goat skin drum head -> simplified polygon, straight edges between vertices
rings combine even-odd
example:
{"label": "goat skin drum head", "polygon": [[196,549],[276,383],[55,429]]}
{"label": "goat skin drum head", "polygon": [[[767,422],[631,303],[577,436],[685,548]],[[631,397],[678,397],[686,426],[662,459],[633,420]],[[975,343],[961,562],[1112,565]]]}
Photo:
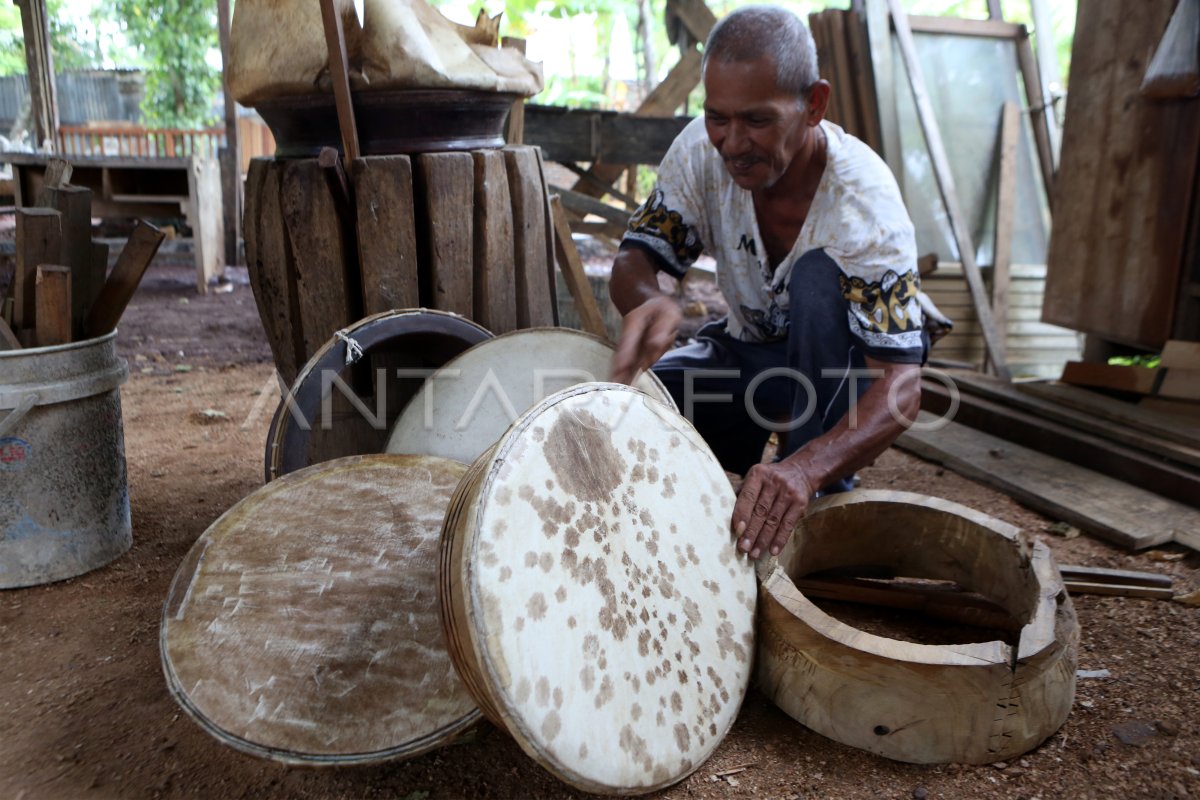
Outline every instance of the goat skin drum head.
{"label": "goat skin drum head", "polygon": [[585,791],[626,794],[652,791],[677,782],[699,767],[714,751],[734,721],[748,685],[754,648],[755,576],[751,562],[737,552],[728,526],[735,498],[726,475],[695,429],[675,410],[635,390],[614,384],[585,384],[553,395],[526,414],[473,466],[451,502],[443,538],[443,597],[449,584],[452,602],[444,603],[452,655],[487,715],[507,728],[524,750],[560,778]]}
{"label": "goat skin drum head", "polygon": [[164,610],[160,639],[163,666],[172,695],[202,727],[224,743],[253,754],[301,764],[351,764],[413,756],[447,742],[480,719],[479,710],[452,668],[441,622],[437,577],[440,532],[447,503],[466,467],[452,461],[426,457],[371,455],[334,459],[285,475],[240,501],[200,536],[176,574]]}
{"label": "goat skin drum head", "polygon": [[[515,331],[483,341],[443,365],[402,410],[389,436],[385,452],[423,454],[448,458],[470,464],[492,445],[520,415],[553,393],[581,383],[609,379],[614,348],[606,341],[589,333],[564,328],[540,328]],[[674,402],[655,374],[646,371],[634,382],[637,388],[673,407]]]}

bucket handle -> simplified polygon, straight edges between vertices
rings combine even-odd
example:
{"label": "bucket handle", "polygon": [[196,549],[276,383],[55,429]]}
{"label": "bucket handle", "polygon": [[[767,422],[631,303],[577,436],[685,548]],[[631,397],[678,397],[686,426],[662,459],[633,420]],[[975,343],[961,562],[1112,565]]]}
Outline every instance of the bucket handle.
{"label": "bucket handle", "polygon": [[0,422],[0,438],[9,433],[32,408],[38,404],[39,396],[36,392],[25,395],[15,408],[10,411]]}

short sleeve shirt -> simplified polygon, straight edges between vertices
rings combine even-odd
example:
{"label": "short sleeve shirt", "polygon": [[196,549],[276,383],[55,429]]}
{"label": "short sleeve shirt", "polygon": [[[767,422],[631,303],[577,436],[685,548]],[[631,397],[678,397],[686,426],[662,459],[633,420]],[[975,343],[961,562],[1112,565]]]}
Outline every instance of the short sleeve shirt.
{"label": "short sleeve shirt", "polygon": [[914,229],[895,180],[885,163],[867,146],[829,121],[820,123],[827,140],[827,164],[793,250],[773,272],[761,241],[751,192],[736,185],[709,140],[702,117],[693,120],[675,140],[659,168],[657,187],[633,215],[622,246],[638,246],[651,252],[662,269],[680,278],[704,251],[717,261],[717,283],[730,308],[726,324],[729,335],[747,342],[777,341],[786,337],[789,325],[789,290],[792,266],[806,253],[820,248],[838,264],[841,293],[847,303],[847,324],[870,356],[889,362],[919,362],[923,356],[922,327]]}

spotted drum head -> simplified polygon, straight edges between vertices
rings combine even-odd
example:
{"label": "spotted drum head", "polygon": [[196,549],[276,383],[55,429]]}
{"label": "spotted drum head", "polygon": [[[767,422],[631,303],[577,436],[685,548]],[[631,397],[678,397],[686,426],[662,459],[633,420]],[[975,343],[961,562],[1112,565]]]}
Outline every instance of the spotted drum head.
{"label": "spotted drum head", "polygon": [[322,764],[362,763],[415,755],[446,742],[478,720],[480,713],[451,666],[442,628],[437,590],[438,543],[446,505],[466,467],[440,458],[375,455],[338,458],[282,477],[239,502],[198,539],[174,578],[164,610],[160,638],[162,660],[169,688],[184,709],[212,735],[240,750],[293,763]]}
{"label": "spotted drum head", "polygon": [[[542,328],[517,331],[482,342],[444,365],[401,411],[388,440],[385,452],[434,455],[470,464],[495,443],[517,417],[553,393],[584,382],[609,380],[614,348],[603,339],[584,332],[562,328]],[[645,373],[637,380],[636,387],[673,408],[674,403],[666,389],[652,373]]]}
{"label": "spotted drum head", "polygon": [[626,386],[593,384],[556,393],[520,419],[460,484],[447,519],[443,542],[443,578],[455,596],[449,624],[455,660],[487,713],[510,731],[526,752],[567,782],[590,792],[636,794],[670,785],[697,769],[716,748],[736,716],[750,677],[756,588],[753,566],[737,553],[728,527],[735,496],[721,467],[692,426],[672,409]]}

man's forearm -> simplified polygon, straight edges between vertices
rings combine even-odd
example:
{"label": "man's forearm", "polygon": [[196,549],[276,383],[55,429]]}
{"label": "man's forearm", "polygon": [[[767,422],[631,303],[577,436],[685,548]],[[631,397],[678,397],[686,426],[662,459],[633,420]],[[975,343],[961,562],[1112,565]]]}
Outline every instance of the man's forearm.
{"label": "man's forearm", "polygon": [[649,257],[639,249],[632,247],[621,248],[614,260],[610,282],[610,296],[620,313],[624,315],[651,299],[663,295],[658,283],[656,267]]}

